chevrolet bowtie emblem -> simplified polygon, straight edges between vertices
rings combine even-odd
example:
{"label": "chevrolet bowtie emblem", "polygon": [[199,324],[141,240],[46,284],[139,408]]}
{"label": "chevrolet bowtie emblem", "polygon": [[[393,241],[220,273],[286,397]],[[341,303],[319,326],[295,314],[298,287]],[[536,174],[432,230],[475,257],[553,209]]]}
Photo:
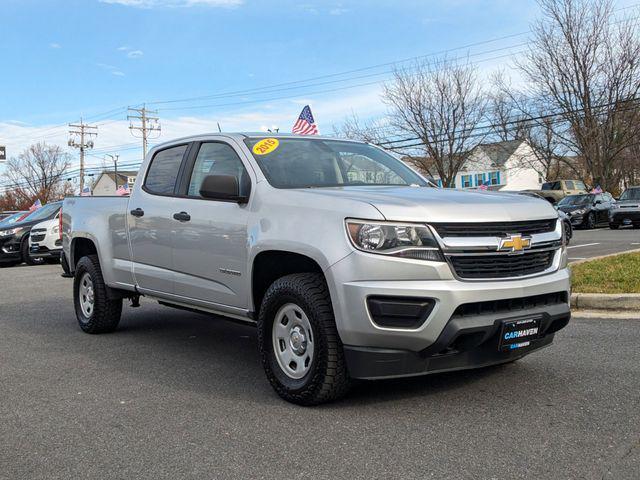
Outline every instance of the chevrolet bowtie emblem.
{"label": "chevrolet bowtie emblem", "polygon": [[497,251],[523,252],[522,251],[531,247],[531,237],[524,237],[518,233],[514,235],[510,235],[507,237],[500,240],[500,244]]}

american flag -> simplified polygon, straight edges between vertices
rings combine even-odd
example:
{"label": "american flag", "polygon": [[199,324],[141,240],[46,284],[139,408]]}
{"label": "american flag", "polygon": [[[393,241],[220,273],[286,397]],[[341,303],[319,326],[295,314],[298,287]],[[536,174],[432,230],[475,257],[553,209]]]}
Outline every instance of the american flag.
{"label": "american flag", "polygon": [[121,196],[125,196],[130,194],[128,183],[123,185],[119,186],[116,192],[116,195]]}
{"label": "american flag", "polygon": [[34,203],[29,209],[30,212],[34,211],[41,207],[42,205],[41,201],[38,198]]}
{"label": "american flag", "polygon": [[87,186],[83,188],[83,189],[80,193],[81,196],[91,196],[92,194],[90,187]]}
{"label": "american flag", "polygon": [[318,130],[316,125],[309,105],[306,105],[303,109],[292,129],[292,134],[307,135],[318,135]]}

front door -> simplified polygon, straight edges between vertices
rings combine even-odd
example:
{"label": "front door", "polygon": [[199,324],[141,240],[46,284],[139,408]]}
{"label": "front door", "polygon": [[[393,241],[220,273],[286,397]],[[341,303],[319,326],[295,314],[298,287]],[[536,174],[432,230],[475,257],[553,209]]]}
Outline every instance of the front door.
{"label": "front door", "polygon": [[248,194],[251,184],[247,171],[236,150],[228,143],[218,141],[195,144],[185,168],[182,196],[173,202],[171,212],[176,214],[173,258],[175,278],[175,294],[204,302],[244,309],[248,307],[248,286],[251,282],[247,277],[248,246],[247,227],[249,211],[248,205],[233,202],[205,199],[198,194],[203,180],[208,175],[232,175],[237,177],[241,195]]}
{"label": "front door", "polygon": [[147,174],[143,184],[137,183],[129,202],[128,223],[132,251],[133,271],[136,284],[141,290],[151,293],[161,293],[172,294],[174,290],[174,278],[172,260],[173,231],[175,224],[171,214],[174,209],[174,196],[180,166],[189,145],[185,144],[161,150],[155,154],[147,170]]}

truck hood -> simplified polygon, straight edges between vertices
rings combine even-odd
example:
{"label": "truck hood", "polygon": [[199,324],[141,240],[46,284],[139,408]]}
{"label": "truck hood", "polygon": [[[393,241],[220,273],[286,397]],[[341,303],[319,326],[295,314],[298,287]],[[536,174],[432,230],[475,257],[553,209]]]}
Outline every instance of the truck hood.
{"label": "truck hood", "polygon": [[521,195],[482,191],[466,191],[421,187],[397,186],[352,186],[346,187],[307,189],[306,193],[319,197],[318,202],[323,197],[329,196],[333,198],[340,197],[353,201],[359,201],[372,205],[388,220],[414,222],[492,222],[533,220],[557,218],[558,214],[548,201]]}

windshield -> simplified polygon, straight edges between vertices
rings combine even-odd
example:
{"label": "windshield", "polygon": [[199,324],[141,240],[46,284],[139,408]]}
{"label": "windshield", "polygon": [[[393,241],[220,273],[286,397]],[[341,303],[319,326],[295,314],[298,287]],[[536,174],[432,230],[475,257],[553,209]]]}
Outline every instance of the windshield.
{"label": "windshield", "polygon": [[632,200],[640,200],[640,188],[632,188],[624,191],[620,198],[621,201]]}
{"label": "windshield", "polygon": [[303,138],[249,138],[245,141],[262,171],[271,185],[277,188],[300,188],[375,185],[429,186],[426,182],[403,163],[378,148],[362,143],[302,137]]}
{"label": "windshield", "polygon": [[542,184],[541,190],[561,190],[561,186],[560,182],[548,182]]}
{"label": "windshield", "polygon": [[558,206],[565,206],[569,205],[573,206],[582,205],[587,205],[593,202],[594,195],[572,195],[566,197],[559,202]]}
{"label": "windshield", "polygon": [[54,204],[49,204],[39,208],[29,215],[22,221],[28,222],[47,219],[51,216],[54,215],[57,210],[61,207],[61,203],[52,203]]}
{"label": "windshield", "polygon": [[19,220],[21,217],[25,216],[25,212],[20,212],[13,214],[0,221],[0,226],[3,226],[12,224]]}

